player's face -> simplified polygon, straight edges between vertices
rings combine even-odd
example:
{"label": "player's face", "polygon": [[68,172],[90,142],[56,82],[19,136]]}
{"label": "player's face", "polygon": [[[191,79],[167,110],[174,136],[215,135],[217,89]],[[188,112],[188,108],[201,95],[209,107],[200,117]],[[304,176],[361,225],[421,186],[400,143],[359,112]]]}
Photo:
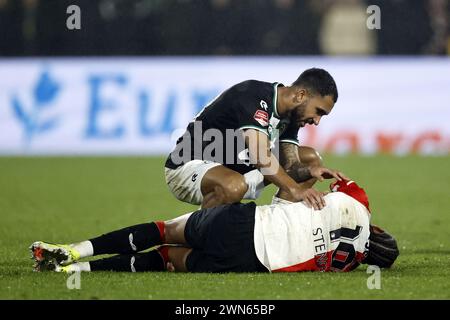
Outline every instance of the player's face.
{"label": "player's face", "polygon": [[321,97],[320,95],[310,96],[306,94],[299,98],[299,102],[300,102],[294,110],[292,115],[299,127],[303,127],[307,124],[314,125],[318,125],[322,117],[330,113],[334,105],[333,98],[330,96]]}

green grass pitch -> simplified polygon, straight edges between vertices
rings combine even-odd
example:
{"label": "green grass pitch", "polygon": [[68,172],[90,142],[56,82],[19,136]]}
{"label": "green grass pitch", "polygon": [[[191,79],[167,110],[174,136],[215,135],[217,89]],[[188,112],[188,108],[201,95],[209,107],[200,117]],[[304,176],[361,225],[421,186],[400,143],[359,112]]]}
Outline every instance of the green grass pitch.
{"label": "green grass pitch", "polygon": [[[0,299],[395,299],[450,299],[450,157],[398,157],[382,156],[370,157],[348,156],[344,157],[324,156],[328,166],[340,169],[363,186],[369,194],[373,213],[372,222],[384,227],[397,238],[401,253],[393,269],[381,271],[381,289],[368,290],[366,267],[362,266],[350,273],[244,274],[120,273],[94,273],[81,275],[81,289],[68,290],[66,285],[67,275],[61,274],[32,272],[32,262],[29,257],[28,247],[33,241],[68,242],[78,241],[125,226],[152,220],[168,219],[197,208],[177,201],[169,192],[164,182],[163,171],[164,158],[44,158],[0,158]],[[274,189],[269,187],[257,203],[263,204],[269,202]],[[324,190],[329,184],[321,183],[318,188]]]}

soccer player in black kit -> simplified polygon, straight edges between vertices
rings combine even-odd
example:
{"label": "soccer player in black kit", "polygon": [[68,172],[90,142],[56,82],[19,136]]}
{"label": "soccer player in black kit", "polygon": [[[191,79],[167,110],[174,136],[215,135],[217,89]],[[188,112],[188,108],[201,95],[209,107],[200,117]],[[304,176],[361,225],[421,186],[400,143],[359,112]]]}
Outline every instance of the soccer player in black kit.
{"label": "soccer player in black kit", "polygon": [[272,183],[279,188],[278,195],[292,202],[304,201],[307,206],[320,210],[324,205],[323,194],[311,187],[318,180],[334,178],[339,179],[349,179],[340,172],[323,167],[321,157],[313,148],[300,145],[297,137],[299,129],[307,125],[318,125],[322,117],[329,114],[337,101],[338,95],[336,84],[331,75],[323,69],[312,68],[304,71],[290,87],[282,84],[250,80],[239,83],[226,90],[202,110],[188,126],[184,135],[178,139],[176,147],[170,154],[165,164],[165,178],[170,190],[179,200],[193,204],[201,204],[204,209],[223,204],[238,202],[244,199],[256,199],[266,184]]}

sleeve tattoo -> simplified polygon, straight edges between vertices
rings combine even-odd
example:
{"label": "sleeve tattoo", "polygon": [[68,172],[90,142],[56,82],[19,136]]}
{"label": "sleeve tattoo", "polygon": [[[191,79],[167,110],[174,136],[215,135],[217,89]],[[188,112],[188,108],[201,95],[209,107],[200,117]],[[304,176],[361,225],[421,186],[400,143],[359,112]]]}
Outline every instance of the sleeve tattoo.
{"label": "sleeve tattoo", "polygon": [[287,143],[280,143],[280,163],[287,173],[292,179],[298,183],[303,182],[312,178],[309,168],[306,164],[301,164],[298,152],[298,148],[295,144]]}

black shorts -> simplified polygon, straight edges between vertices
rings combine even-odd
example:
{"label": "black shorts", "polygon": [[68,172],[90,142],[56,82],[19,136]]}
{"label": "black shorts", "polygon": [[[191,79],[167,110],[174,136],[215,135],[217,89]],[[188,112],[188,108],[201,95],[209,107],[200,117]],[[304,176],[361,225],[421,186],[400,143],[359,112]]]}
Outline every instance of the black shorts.
{"label": "black shorts", "polygon": [[247,204],[238,203],[200,210],[193,213],[189,218],[186,224],[185,231],[185,238],[187,242],[193,249],[191,253],[187,256],[186,265],[188,271],[193,272],[267,272],[268,270],[261,264],[256,255],[254,245],[255,203],[251,202]]}

